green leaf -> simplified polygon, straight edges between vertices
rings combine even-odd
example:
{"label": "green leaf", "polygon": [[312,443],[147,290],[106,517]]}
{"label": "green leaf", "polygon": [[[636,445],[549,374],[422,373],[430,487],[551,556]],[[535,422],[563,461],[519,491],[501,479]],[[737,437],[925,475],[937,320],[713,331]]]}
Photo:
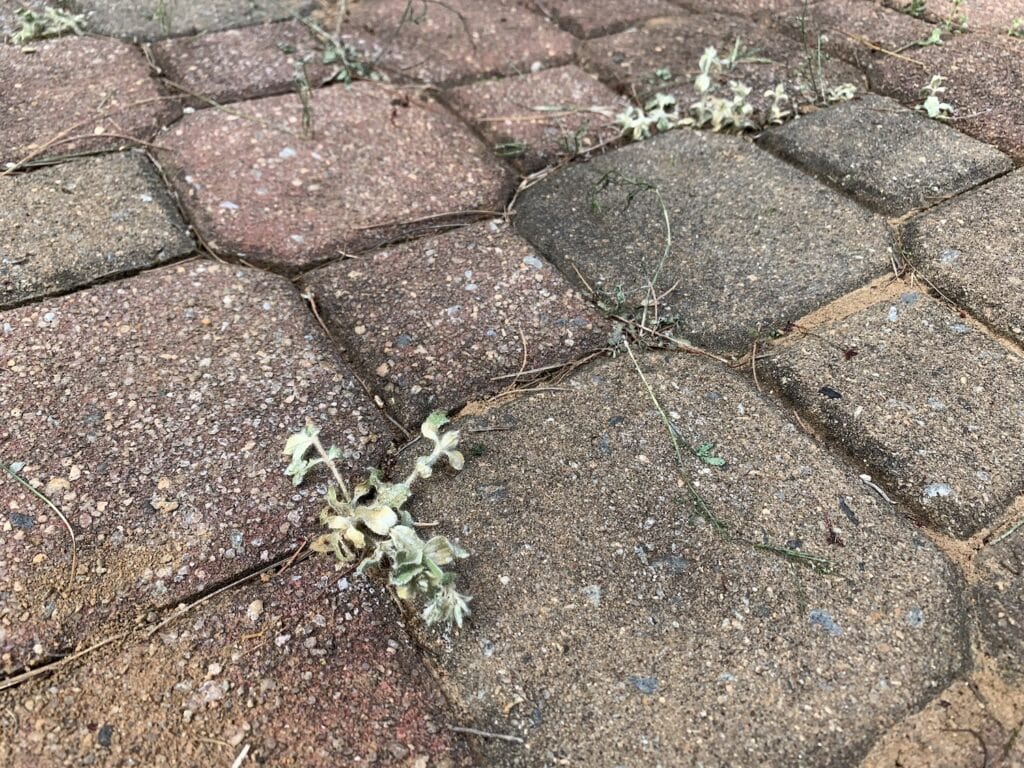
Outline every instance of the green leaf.
{"label": "green leaf", "polygon": [[438,443],[439,437],[439,429],[449,422],[447,414],[442,411],[434,411],[425,419],[421,426],[421,434],[436,444]]}

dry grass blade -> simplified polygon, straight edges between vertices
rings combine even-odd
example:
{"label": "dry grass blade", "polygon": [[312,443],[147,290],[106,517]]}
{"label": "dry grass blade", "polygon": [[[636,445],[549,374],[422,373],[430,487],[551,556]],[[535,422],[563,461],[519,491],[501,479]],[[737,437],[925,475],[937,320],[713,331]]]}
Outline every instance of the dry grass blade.
{"label": "dry grass blade", "polygon": [[9,464],[5,460],[1,465],[6,474],[20,484],[44,503],[57,515],[69,533],[71,545],[71,565],[67,589],[71,590],[77,575],[78,561],[76,536],[70,522],[58,507],[48,498],[10,468]]}

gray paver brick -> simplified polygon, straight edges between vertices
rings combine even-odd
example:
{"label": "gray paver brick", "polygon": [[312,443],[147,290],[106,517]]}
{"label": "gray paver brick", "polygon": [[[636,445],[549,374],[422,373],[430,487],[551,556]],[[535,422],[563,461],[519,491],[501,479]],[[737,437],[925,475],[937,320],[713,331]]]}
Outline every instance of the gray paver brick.
{"label": "gray paver brick", "polygon": [[943,100],[955,107],[956,129],[995,146],[1013,158],[1016,163],[1024,162],[1024,101],[1019,97],[1024,87],[1024,41],[1001,34],[973,33],[948,37],[942,45],[915,50],[912,57],[918,64],[887,56],[872,62],[867,72],[872,90],[892,97],[909,106],[920,104],[923,100],[921,90],[935,74],[945,77]]}
{"label": "gray paver brick", "polygon": [[[621,287],[629,303],[635,305],[646,297],[647,275],[660,275],[655,284],[662,314],[678,316],[682,331],[695,342],[723,350],[746,351],[757,333],[769,332],[885,272],[890,262],[890,239],[883,221],[777,158],[738,138],[691,131],[679,131],[635,144],[549,176],[519,196],[516,228],[569,277],[576,280],[576,269],[591,286],[612,295]],[[638,190],[621,179],[656,186],[671,221],[672,245],[659,271],[665,247],[664,214],[653,191],[640,191],[631,202],[626,198]],[[601,192],[601,179],[617,173],[619,180]]]}
{"label": "gray paver brick", "polygon": [[983,647],[998,663],[1003,673],[1016,679],[1018,683],[1024,681],[1024,536],[1019,528],[1015,533],[982,551],[976,563],[981,579],[974,587],[973,591],[976,607],[978,628]]}
{"label": "gray paver brick", "polygon": [[1024,266],[1021,256],[1024,251],[1024,171],[1017,171],[946,203],[908,222],[902,229],[903,245],[916,265],[940,290],[997,330],[1024,344]]}
{"label": "gray paver brick", "polygon": [[617,32],[633,24],[653,17],[680,14],[680,8],[664,0],[637,0],[625,4],[617,0],[548,0],[543,5],[544,10],[558,21],[560,25],[578,37],[590,38]]}
{"label": "gray paver brick", "polygon": [[318,87],[331,76],[332,70],[322,64],[322,55],[309,31],[299,21],[278,22],[184,38],[175,38],[154,43],[150,49],[154,60],[167,79],[200,96],[187,98],[184,103],[194,107],[208,107],[211,100],[220,104],[293,91],[297,62],[308,59],[305,74],[312,87]]}
{"label": "gray paver brick", "polygon": [[90,32],[131,39],[152,40],[251,25],[271,21],[285,20],[316,6],[311,0],[207,0],[198,3],[187,0],[71,0],[78,10],[85,14]]}
{"label": "gray paver brick", "polygon": [[462,123],[444,109],[409,92],[376,83],[359,82],[347,87],[337,85],[312,92],[312,139],[302,137],[302,106],[294,94],[239,103],[231,109],[243,118],[208,109],[185,117],[160,139],[169,151],[160,155],[195,225],[214,246],[259,264],[288,269],[307,267],[349,251],[367,249],[417,231],[417,225],[403,223],[419,219],[419,227],[435,227],[443,216],[456,219],[462,210],[500,210],[511,191],[512,175]]}
{"label": "gray paver brick", "polygon": [[606,343],[608,326],[551,265],[538,258],[530,245],[497,223],[479,223],[436,237],[403,244],[357,261],[345,260],[303,276],[302,285],[314,292],[325,321],[373,390],[379,391],[401,421],[413,428],[433,409],[447,410],[509,386],[509,380],[494,381],[492,377],[515,373],[524,367],[523,337],[526,341],[525,369],[566,362]]}
{"label": "gray paver brick", "polygon": [[111,622],[131,619],[148,605],[171,605],[287,550],[316,523],[306,501],[312,489],[293,489],[282,473],[282,441],[310,417],[323,426],[328,440],[351,452],[348,467],[359,470],[378,459],[391,439],[382,419],[331,346],[287,280],[260,272],[195,261],[0,314],[0,454],[5,462],[25,462],[21,475],[39,486],[62,510],[76,530],[80,563],[74,589],[57,593],[70,575],[69,537],[55,517],[33,496],[5,476],[0,482],[0,632],[0,667],[6,671],[73,645]]}
{"label": "gray paver brick", "polygon": [[[864,464],[877,481],[899,492],[909,505],[908,514],[921,517],[942,531],[964,539],[998,518],[1015,496],[1024,489],[1024,476],[1018,458],[1024,448],[1024,360],[951,309],[916,292],[907,292],[892,301],[884,301],[815,330],[816,336],[800,336],[765,364],[782,391]],[[856,349],[856,355],[847,360],[849,349]]]}
{"label": "gray paver brick", "polygon": [[401,625],[398,613],[384,590],[355,577],[339,590],[339,577],[325,558],[297,565],[265,584],[251,582],[213,599],[147,638],[142,634],[89,655],[58,675],[0,694],[0,705],[5,713],[5,736],[0,742],[0,762],[9,768],[36,768],[63,765],[145,765],[180,768],[202,765],[231,765],[241,751],[249,747],[242,764],[318,768],[359,765],[403,767],[469,765],[467,750],[450,730],[444,699]]}
{"label": "gray paver brick", "polygon": [[156,170],[144,155],[134,151],[72,161],[24,175],[0,179],[0,307],[10,306],[51,293],[64,292],[99,279],[150,266],[187,254],[194,246]]}
{"label": "gray paver brick", "polygon": [[409,8],[407,0],[379,0],[352,4],[349,22],[353,35],[361,31],[381,41],[386,51],[380,62],[381,67],[400,78],[411,78],[440,85],[461,83],[488,76],[517,74],[540,68],[568,63],[572,59],[574,38],[545,17],[528,9],[531,4],[506,2],[502,0],[448,0],[444,3],[416,3],[412,9],[411,21],[403,16]]}
{"label": "gray paver brick", "polygon": [[[762,93],[782,83],[791,97],[806,93],[804,101],[813,100],[812,85],[807,77],[807,52],[802,44],[767,26],[742,17],[713,12],[653,19],[615,35],[582,42],[578,48],[579,65],[624,93],[636,92],[642,100],[657,91],[676,95],[682,110],[697,100],[693,85],[700,59],[706,48],[715,47],[721,57],[729,56],[738,40],[746,51],[748,60],[741,61],[715,79],[723,93],[729,93],[727,81],[741,81],[752,89],[746,101],[755,108],[754,119],[763,120],[768,104]],[[854,67],[839,60],[828,60],[822,66],[823,78],[833,85],[849,82],[863,89],[864,78]],[[664,69],[670,76],[666,81]]]}
{"label": "gray paver brick", "polygon": [[869,207],[892,216],[897,216],[966,190],[1013,168],[1012,161],[993,147],[974,140],[920,113],[905,108],[889,98],[868,94],[861,98],[812,113],[781,126],[770,128],[760,137],[760,143],[786,159],[840,188]]}
{"label": "gray paver brick", "polygon": [[[472,622],[448,651],[438,651],[446,683],[480,728],[524,736],[526,748],[483,741],[485,764],[499,766],[548,764],[648,766],[854,765],[879,732],[937,693],[963,668],[966,634],[954,568],[912,524],[890,513],[855,476],[788,421],[742,377],[702,358],[641,356],[649,380],[686,446],[711,441],[726,467],[714,468],[686,455],[685,470],[734,536],[832,558],[837,569],[831,577],[715,533],[688,501],[664,426],[627,356],[580,371],[567,384],[573,391],[523,399],[462,427],[497,426],[511,430],[474,435],[474,456],[458,476],[417,490],[415,508],[459,529],[471,556],[459,565],[461,586],[474,595]],[[843,546],[828,544],[828,526],[840,527]]]}
{"label": "gray paver brick", "polygon": [[[571,65],[519,76],[479,82],[453,89],[446,94],[453,108],[474,125],[499,153],[510,157],[519,168],[529,173],[603,142],[614,140],[621,133],[611,116],[625,109],[629,102],[588,74]],[[586,110],[594,107],[606,110],[610,115]],[[538,107],[553,107],[541,111]]]}
{"label": "gray paver brick", "polygon": [[50,143],[38,156],[52,156],[132,144],[131,138],[150,139],[159,127],[168,123],[181,113],[176,101],[166,97],[151,74],[145,59],[135,47],[120,41],[94,37],[66,37],[33,43],[31,54],[12,46],[0,46],[0,81],[5,85],[0,91],[0,163],[19,161],[45,144]]}

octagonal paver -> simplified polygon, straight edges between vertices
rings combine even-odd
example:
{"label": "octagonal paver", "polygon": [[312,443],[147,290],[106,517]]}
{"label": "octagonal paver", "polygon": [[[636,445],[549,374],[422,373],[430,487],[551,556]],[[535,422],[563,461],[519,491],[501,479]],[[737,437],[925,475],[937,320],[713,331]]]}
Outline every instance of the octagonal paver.
{"label": "octagonal paver", "polygon": [[5,475],[0,482],[0,504],[5,532],[0,541],[0,649],[3,671],[53,657],[101,629],[132,620],[149,605],[170,606],[286,551],[316,524],[305,500],[315,489],[294,489],[283,473],[282,442],[310,418],[322,426],[326,438],[347,452],[346,466],[358,471],[376,462],[391,439],[380,416],[331,347],[293,287],[283,277],[196,261],[0,314],[0,461],[25,465],[19,472],[58,505],[77,533],[79,562],[77,579],[66,589],[72,561],[67,531],[43,503]]}
{"label": "octagonal paver", "polygon": [[149,160],[139,151],[75,160],[28,174],[0,178],[0,230],[5,234],[0,242],[0,307],[12,306],[48,294],[65,292],[93,281],[150,266],[190,253],[194,246],[167,191]]}
{"label": "octagonal paver", "polygon": [[91,32],[130,39],[152,40],[251,25],[269,21],[284,20],[315,7],[315,3],[310,0],[204,0],[198,3],[187,0],[71,0],[77,10],[85,15]]}
{"label": "octagonal paver", "polygon": [[1024,171],[1017,171],[946,203],[908,222],[903,228],[903,244],[915,264],[937,288],[999,331],[1024,344],[1024,221]]}
{"label": "octagonal paver", "polygon": [[618,34],[581,42],[578,52],[579,64],[623,92],[636,94],[642,100],[657,91],[676,95],[683,110],[697,100],[693,85],[700,59],[706,48],[715,47],[721,57],[728,57],[739,40],[742,54],[737,64],[715,78],[723,94],[729,94],[728,81],[739,81],[752,88],[746,102],[755,107],[754,119],[762,121],[766,108],[765,91],[782,83],[791,97],[804,93],[804,100],[813,100],[817,84],[838,85],[847,81],[863,89],[864,77],[853,67],[839,60],[825,61],[820,69],[807,70],[808,54],[802,44],[766,26],[741,17],[714,12],[652,19]]}
{"label": "octagonal paver", "polygon": [[1024,161],[1024,102],[1019,95],[1024,89],[1024,41],[1004,34],[971,33],[947,38],[943,44],[913,51],[913,63],[887,55],[871,63],[868,74],[872,90],[888,95],[911,107],[924,101],[921,90],[935,74],[945,78],[943,100],[955,108],[955,128],[983,141],[994,145],[1020,163]]}
{"label": "octagonal paver", "polygon": [[637,0],[627,3],[616,0],[547,0],[541,9],[553,17],[563,27],[578,37],[588,38],[615,33],[631,25],[653,17],[666,16],[680,13],[680,9],[665,0]]}
{"label": "octagonal paver", "polygon": [[309,30],[298,21],[286,21],[157,42],[150,47],[152,57],[164,76],[171,81],[170,90],[196,94],[185,99],[184,103],[194,107],[209,107],[213,101],[219,104],[288,92],[295,89],[296,66],[306,60],[305,76],[312,87],[318,87],[331,77],[332,70],[322,64],[323,54]]}
{"label": "octagonal paver", "polygon": [[[449,687],[480,729],[521,736],[525,745],[480,741],[487,766],[547,765],[855,766],[879,733],[942,690],[966,666],[966,632],[957,576],[948,561],[912,524],[892,514],[850,471],[789,422],[741,376],[699,357],[642,355],[639,362],[682,442],[683,468],[680,472],[664,425],[628,356],[618,360],[580,370],[566,385],[572,390],[527,398],[462,424],[463,429],[500,429],[466,437],[471,454],[462,473],[418,490],[414,509],[456,532],[472,556],[458,565],[461,588],[474,595],[472,622],[447,649],[432,639]],[[725,466],[710,467],[688,451],[707,442]],[[689,499],[684,477],[692,480],[705,502],[698,508]],[[823,574],[799,559],[815,557]]]}
{"label": "octagonal paver", "polygon": [[776,26],[799,42],[806,41],[816,49],[819,42],[824,53],[841,58],[863,68],[875,59],[888,54],[880,53],[876,48],[913,58],[917,52],[909,46],[919,41],[927,40],[933,27],[925,21],[872,2],[861,0],[822,0],[809,5],[798,0],[787,9],[772,18]]}
{"label": "octagonal paver", "polygon": [[27,156],[46,157],[134,144],[133,139],[149,140],[159,127],[168,123],[181,113],[176,101],[163,94],[140,51],[129,44],[104,38],[71,36],[32,44],[31,54],[11,46],[0,46],[0,79],[5,85],[0,91],[0,163],[18,162]]}
{"label": "octagonal paver", "polygon": [[357,261],[342,261],[303,276],[302,286],[314,293],[325,321],[372,389],[379,392],[402,421],[414,429],[432,409],[448,410],[507,387],[511,380],[494,381],[494,377],[569,361],[606,344],[608,325],[549,264],[539,259],[529,244],[497,223],[480,223],[436,237],[403,244]]}
{"label": "octagonal paver", "polygon": [[[633,307],[648,299],[653,285],[662,318],[674,318],[685,335],[697,343],[728,351],[747,351],[753,340],[887,271],[890,260],[890,239],[883,220],[777,158],[739,138],[694,131],[678,131],[618,150],[551,175],[519,196],[515,221],[518,230],[569,278],[588,285],[612,300],[617,296]],[[671,241],[666,255],[666,212],[671,226]]]}
{"label": "octagonal paver", "polygon": [[411,78],[435,84],[456,84],[488,76],[515,74],[567,63],[572,59],[574,39],[546,17],[528,9],[529,3],[512,3],[501,0],[447,0],[443,3],[410,3],[406,0],[378,0],[351,4],[348,24],[351,34],[365,33],[380,41],[384,52],[380,60],[380,66],[400,78]]}
{"label": "octagonal paver", "polygon": [[296,565],[265,583],[251,582],[216,597],[148,637],[143,632],[88,656],[57,674],[0,694],[0,706],[9,717],[0,746],[0,761],[9,768],[67,765],[148,765],[184,768],[200,765],[233,765],[244,750],[240,764],[324,768],[346,765],[418,767],[471,765],[467,749],[448,728],[451,723],[443,697],[402,627],[398,613],[383,590],[356,577],[339,579],[331,563],[318,559]]}
{"label": "octagonal paver", "polygon": [[335,86],[312,92],[310,138],[303,133],[303,106],[294,94],[241,103],[231,109],[243,117],[208,109],[185,117],[160,140],[169,151],[161,155],[193,221],[214,247],[257,263],[288,269],[310,266],[349,251],[363,250],[446,220],[458,220],[478,210],[500,211],[511,193],[512,175],[452,114],[412,92],[362,81],[349,87]]}
{"label": "octagonal paver", "polygon": [[938,301],[909,290],[892,301],[884,301],[804,335],[798,330],[777,356],[770,357],[765,365],[783,392],[862,462],[876,481],[899,493],[908,504],[907,512],[956,537],[965,538],[998,519],[1015,496],[1024,490],[1024,475],[1018,458],[1024,447],[1024,359]]}
{"label": "octagonal paver", "polygon": [[605,86],[595,78],[571,65],[541,71],[537,73],[485,81],[453,89],[446,94],[452,108],[474,125],[491,144],[497,154],[511,159],[519,168],[528,173],[615,139],[622,130],[614,124],[614,115],[628,107],[628,101]]}
{"label": "octagonal paver", "polygon": [[867,93],[861,98],[809,114],[781,126],[769,128],[760,138],[760,143],[790,161],[838,187],[869,207],[891,216],[898,216],[916,208],[922,208],[973,187],[1014,168],[1012,161],[993,147],[972,139],[918,112],[904,108],[897,101]]}

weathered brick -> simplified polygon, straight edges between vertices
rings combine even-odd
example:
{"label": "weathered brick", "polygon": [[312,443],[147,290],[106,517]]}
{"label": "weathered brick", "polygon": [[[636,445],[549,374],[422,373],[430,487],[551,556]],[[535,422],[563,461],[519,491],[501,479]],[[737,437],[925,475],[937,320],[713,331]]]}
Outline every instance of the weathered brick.
{"label": "weathered brick", "polygon": [[563,27],[578,37],[589,38],[618,32],[635,23],[654,17],[680,14],[680,8],[664,0],[638,0],[628,3],[623,3],[618,0],[546,0],[542,8]]}
{"label": "weathered brick", "polygon": [[613,116],[624,109],[629,103],[592,77],[572,65],[525,75],[479,82],[450,90],[446,96],[453,108],[476,127],[483,136],[490,141],[496,152],[512,159],[518,167],[528,173],[616,138],[621,131],[614,123]]}
{"label": "weathered brick", "polygon": [[9,478],[0,480],[3,535],[0,539],[0,652],[4,671],[44,659],[94,635],[120,616],[129,621],[150,605],[168,606],[226,580],[288,550],[315,525],[314,489],[294,489],[283,473],[282,442],[310,418],[324,428],[324,439],[347,451],[346,467],[360,470],[378,460],[389,441],[389,432],[288,281],[265,273],[196,261],[0,314],[0,454],[6,463],[25,463],[20,473],[57,504],[76,531],[79,561],[76,581],[65,589],[71,566],[70,538],[56,517],[43,503]]}
{"label": "weathered brick", "polygon": [[897,492],[907,505],[907,512],[958,538],[966,538],[1001,516],[1008,503],[1024,489],[1024,476],[1017,458],[1024,447],[1024,360],[951,309],[916,292],[907,292],[814,330],[814,335],[798,334],[765,364],[782,391],[864,464],[877,481]]}
{"label": "weathered brick", "polygon": [[918,112],[906,109],[892,99],[868,94],[861,98],[812,113],[778,127],[769,128],[760,138],[761,144],[788,160],[845,191],[869,207],[891,216],[897,216],[964,191],[1012,169],[1012,161],[995,148],[972,139]]}
{"label": "weathered brick", "polygon": [[374,391],[379,391],[401,420],[413,428],[433,409],[447,410],[508,387],[510,380],[494,381],[494,377],[571,360],[605,344],[608,330],[600,317],[550,265],[538,258],[530,245],[497,223],[478,223],[437,237],[406,243],[357,261],[345,260],[305,275],[301,284],[314,293],[327,324]]}
{"label": "weathered brick", "polygon": [[[1005,532],[1006,537],[986,548],[979,554],[976,563],[979,580],[974,586],[973,593],[976,606],[978,631],[985,651],[996,660],[1002,673],[1019,684],[1024,682],[1024,537],[1019,527],[1020,520],[1015,520]],[[1024,507],[1017,505],[1018,512]]]}
{"label": "weathered brick", "polygon": [[30,54],[11,46],[0,46],[0,81],[5,85],[0,91],[0,162],[17,162],[27,156],[46,157],[133,144],[133,139],[148,140],[163,126],[181,114],[176,101],[164,95],[140,52],[128,43],[102,38],[73,36],[33,43]]}
{"label": "weathered brick", "polygon": [[4,234],[0,246],[0,307],[12,306],[48,294],[65,292],[97,280],[155,265],[191,252],[193,244],[164,185],[149,160],[141,153],[129,152],[75,160],[28,174],[0,178],[0,229]]}
{"label": "weathered brick", "polygon": [[313,91],[311,102],[311,138],[303,137],[303,109],[296,95],[280,96],[237,104],[229,115],[219,110],[204,110],[187,116],[160,140],[169,151],[160,154],[194,222],[213,246],[260,264],[293,269],[312,265],[348,251],[366,249],[414,231],[427,218],[432,228],[443,218],[458,219],[462,211],[500,210],[511,191],[511,175],[454,115],[412,93],[375,83],[357,82],[350,87],[336,86]]}
{"label": "weathered brick", "polygon": [[[614,151],[548,176],[519,196],[515,221],[518,230],[571,279],[587,284],[613,301],[620,294],[626,305],[636,307],[656,294],[661,318],[676,318],[681,332],[696,343],[727,351],[748,351],[753,340],[884,273],[890,264],[890,238],[883,220],[775,157],[739,138],[694,131],[677,131]],[[666,250],[666,214],[670,222],[671,240]]]}

